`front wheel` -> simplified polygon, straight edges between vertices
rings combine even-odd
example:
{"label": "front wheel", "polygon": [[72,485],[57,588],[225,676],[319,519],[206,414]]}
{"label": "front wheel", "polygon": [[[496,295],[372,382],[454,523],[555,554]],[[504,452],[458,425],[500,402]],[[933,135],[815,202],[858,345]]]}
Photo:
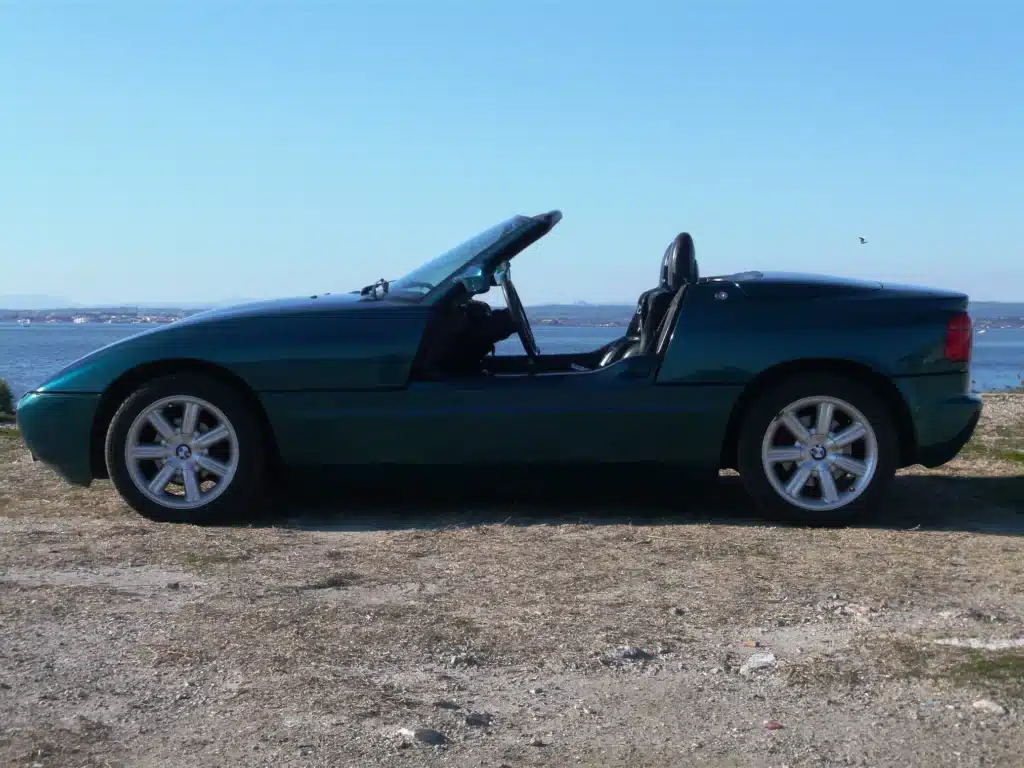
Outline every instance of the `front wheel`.
{"label": "front wheel", "polygon": [[898,441],[891,417],[881,400],[861,382],[833,374],[807,374],[781,382],[759,395],[746,412],[739,434],[738,468],[748,492],[767,513],[797,522],[824,525],[845,524],[880,502],[894,475],[898,461]]}
{"label": "front wheel", "polygon": [[213,523],[233,519],[251,510],[261,490],[265,461],[264,440],[260,424],[250,405],[235,389],[211,378],[193,374],[172,374],[145,383],[127,398],[114,415],[106,436],[105,457],[109,475],[117,491],[132,508],[149,519],[167,522]]}

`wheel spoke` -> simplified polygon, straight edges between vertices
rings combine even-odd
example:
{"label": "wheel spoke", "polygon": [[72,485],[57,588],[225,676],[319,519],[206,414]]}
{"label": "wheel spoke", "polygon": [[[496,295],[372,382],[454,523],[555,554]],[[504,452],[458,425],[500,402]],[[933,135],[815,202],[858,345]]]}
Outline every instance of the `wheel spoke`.
{"label": "wheel spoke", "polygon": [[833,464],[840,469],[853,475],[860,477],[866,474],[868,466],[863,462],[848,456],[838,456],[833,458]]}
{"label": "wheel spoke", "polygon": [[175,468],[169,463],[163,466],[157,474],[150,482],[148,486],[150,491],[154,494],[159,494],[163,492],[175,473]]}
{"label": "wheel spoke", "polygon": [[811,438],[807,429],[792,411],[785,411],[780,418],[782,422],[796,439],[799,443],[807,444]]}
{"label": "wheel spoke", "polygon": [[803,449],[797,446],[783,446],[773,448],[768,451],[766,455],[769,462],[773,463],[792,462],[800,461],[803,455]]}
{"label": "wheel spoke", "polygon": [[791,496],[797,497],[801,495],[803,489],[812,472],[813,463],[807,462],[800,465],[795,472],[786,487],[786,492]]}
{"label": "wheel spoke", "polygon": [[165,441],[174,441],[177,436],[173,426],[167,420],[159,411],[153,411],[148,416],[149,422]]}
{"label": "wheel spoke", "polygon": [[230,471],[230,466],[214,459],[208,455],[198,454],[193,458],[201,468],[219,477],[225,477]]}
{"label": "wheel spoke", "polygon": [[191,503],[197,502],[201,498],[201,494],[196,471],[190,467],[183,467],[182,472],[184,479],[185,492],[186,500]]}
{"label": "wheel spoke", "polygon": [[820,483],[822,498],[827,504],[835,503],[839,498],[839,494],[829,467],[819,467],[816,472]]}
{"label": "wheel spoke", "polygon": [[199,405],[195,403],[190,402],[185,404],[183,411],[181,430],[182,435],[187,439],[196,431],[200,409]]}
{"label": "wheel spoke", "polygon": [[828,435],[830,430],[833,419],[835,407],[832,403],[827,401],[819,404],[817,410],[817,417],[815,430],[817,435]]}
{"label": "wheel spoke", "polygon": [[131,457],[136,460],[151,460],[168,458],[172,452],[169,446],[157,444],[139,444],[132,447],[131,452]]}
{"label": "wheel spoke", "polygon": [[228,437],[230,431],[222,424],[215,427],[209,431],[199,436],[193,443],[193,448],[207,448]]}
{"label": "wheel spoke", "polygon": [[866,430],[863,424],[856,422],[845,429],[834,437],[831,441],[835,447],[839,448],[846,447],[866,435]]}

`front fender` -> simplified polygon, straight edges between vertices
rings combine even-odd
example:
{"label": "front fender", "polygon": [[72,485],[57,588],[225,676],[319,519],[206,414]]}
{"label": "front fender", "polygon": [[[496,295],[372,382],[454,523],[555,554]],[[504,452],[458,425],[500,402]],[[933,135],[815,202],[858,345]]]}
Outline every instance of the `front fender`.
{"label": "front fender", "polygon": [[363,314],[351,316],[319,317],[256,317],[179,325],[173,324],[132,336],[85,356],[50,378],[35,391],[46,393],[101,394],[123,375],[141,366],[170,361],[199,361],[228,370],[256,392],[362,390],[405,386],[427,320],[423,317],[382,317]]}
{"label": "front fender", "polygon": [[166,328],[153,328],[117,341],[93,351],[69,364],[34,389],[33,393],[52,394],[101,394],[118,378],[125,372],[139,365],[154,361],[153,350],[158,345],[149,341],[151,337],[162,332]]}

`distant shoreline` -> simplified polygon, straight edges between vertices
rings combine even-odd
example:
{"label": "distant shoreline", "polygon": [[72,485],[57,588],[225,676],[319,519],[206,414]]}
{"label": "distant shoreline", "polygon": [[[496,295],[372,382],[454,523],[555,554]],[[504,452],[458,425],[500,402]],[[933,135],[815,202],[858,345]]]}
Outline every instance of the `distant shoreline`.
{"label": "distant shoreline", "polygon": [[[122,306],[83,309],[75,308],[63,308],[40,310],[13,310],[0,308],[0,324],[23,325],[27,327],[42,325],[162,325],[174,322],[207,310],[203,308],[159,308]],[[633,305],[572,304],[560,305],[547,304],[525,308],[534,326],[593,328],[605,327],[612,328],[628,326],[634,312]],[[980,302],[969,310],[974,318],[974,327],[978,332],[993,329],[1024,329],[1024,305],[1016,304],[1001,305],[985,302]]]}

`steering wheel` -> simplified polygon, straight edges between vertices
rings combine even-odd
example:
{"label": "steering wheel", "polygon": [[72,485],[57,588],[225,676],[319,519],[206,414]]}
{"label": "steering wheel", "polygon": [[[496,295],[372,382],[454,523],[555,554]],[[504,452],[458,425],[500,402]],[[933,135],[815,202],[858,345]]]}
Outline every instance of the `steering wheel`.
{"label": "steering wheel", "polygon": [[506,265],[501,285],[507,306],[521,342],[528,356],[532,359],[536,359],[540,354],[524,308],[517,291],[511,280],[509,267]]}

